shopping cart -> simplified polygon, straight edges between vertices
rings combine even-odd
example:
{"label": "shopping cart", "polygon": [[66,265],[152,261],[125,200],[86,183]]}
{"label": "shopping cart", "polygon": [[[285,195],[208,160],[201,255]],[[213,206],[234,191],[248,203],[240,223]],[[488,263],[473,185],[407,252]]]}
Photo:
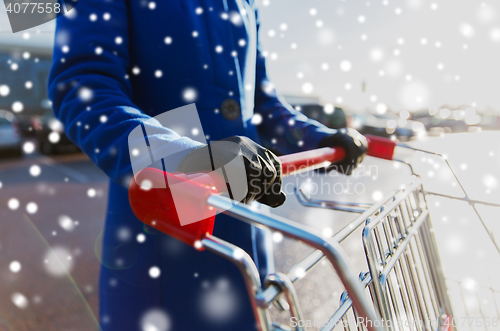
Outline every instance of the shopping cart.
{"label": "shopping cart", "polygon": [[[340,298],[340,306],[322,327],[322,331],[342,328],[347,331],[353,328],[363,331],[388,330],[439,330],[443,331],[452,330],[452,308],[449,300],[426,201],[427,192],[423,188],[421,178],[412,171],[411,179],[403,188],[392,191],[375,205],[313,200],[297,188],[297,195],[304,206],[335,209],[361,213],[358,217],[330,238],[325,238],[319,231],[275,215],[265,215],[246,205],[237,203],[219,194],[213,182],[207,176],[166,173],[152,168],[146,168],[135,177],[129,189],[129,197],[133,211],[141,221],[200,250],[206,249],[227,259],[238,267],[244,279],[259,330],[293,330],[288,326],[273,322],[268,309],[273,304],[283,310],[289,310],[291,317],[298,321],[304,320],[293,284],[306,277],[307,273],[326,257],[335,270],[345,289]],[[263,228],[269,229],[313,247],[315,251],[284,273],[268,274],[263,285],[256,266],[250,256],[240,248],[212,235],[216,210],[220,210],[238,220]],[[341,148],[324,148],[280,157],[285,176],[322,167],[331,162],[336,162],[344,158],[345,154]],[[408,153],[416,150],[387,139],[369,136],[368,155],[408,163]],[[340,244],[362,228],[362,240],[369,270],[356,276],[349,266],[347,257]],[[202,221],[181,226],[174,207],[189,211],[191,217]],[[176,190],[175,204],[168,186],[181,183]],[[151,182],[163,184],[167,189],[151,189]],[[295,330],[305,330],[298,322]],[[147,188],[140,184],[148,180]]]}

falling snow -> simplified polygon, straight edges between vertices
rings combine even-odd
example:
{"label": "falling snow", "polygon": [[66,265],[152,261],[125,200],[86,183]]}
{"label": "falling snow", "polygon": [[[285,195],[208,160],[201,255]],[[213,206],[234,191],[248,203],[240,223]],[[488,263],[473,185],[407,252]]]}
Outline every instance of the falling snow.
{"label": "falling snow", "polygon": [[154,266],[150,268],[148,273],[151,278],[157,278],[161,275],[161,271],[159,267]]}
{"label": "falling snow", "polygon": [[11,272],[16,273],[20,272],[22,267],[21,263],[18,261],[13,261],[9,264],[9,268]]}
{"label": "falling snow", "polygon": [[67,272],[71,271],[74,265],[74,262],[70,252],[67,248],[60,246],[55,247],[51,248],[45,253],[43,261],[44,261],[44,266],[47,273],[52,276],[59,277],[67,276]]}

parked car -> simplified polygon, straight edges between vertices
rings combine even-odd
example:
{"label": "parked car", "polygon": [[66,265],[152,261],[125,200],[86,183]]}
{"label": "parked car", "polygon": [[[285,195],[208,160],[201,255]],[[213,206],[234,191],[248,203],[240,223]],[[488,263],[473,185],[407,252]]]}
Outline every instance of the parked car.
{"label": "parked car", "polygon": [[34,137],[36,133],[32,126],[31,121],[31,116],[21,116],[17,115],[16,117],[18,124],[21,137]]}
{"label": "parked car", "polygon": [[412,120],[402,119],[397,115],[392,113],[388,113],[381,115],[377,115],[367,112],[360,113],[353,113],[349,115],[348,124],[349,126],[354,128],[363,134],[368,134],[386,137],[394,136],[401,141],[406,141],[417,136],[426,134],[425,126],[421,122]]}
{"label": "parked car", "polygon": [[32,125],[37,135],[39,151],[43,154],[49,155],[52,154],[68,152],[76,152],[80,150],[76,145],[71,142],[64,132],[63,124],[54,117],[51,111],[47,111],[44,115],[32,118]]}
{"label": "parked car", "polygon": [[292,106],[301,112],[309,118],[317,121],[323,124],[328,127],[336,129],[346,127],[346,118],[344,112],[341,108],[335,107],[332,105],[327,105],[323,106],[319,104],[296,104]]}
{"label": "parked car", "polygon": [[0,155],[3,156],[22,157],[22,145],[21,136],[19,132],[19,128],[18,123],[13,113],[4,110],[0,110]]}
{"label": "parked car", "polygon": [[443,107],[432,112],[425,110],[413,113],[412,116],[423,123],[431,135],[438,135],[444,133],[458,133],[474,131],[483,129],[490,130],[497,130],[500,126],[500,122],[497,115],[493,113],[485,114],[479,114],[474,108],[463,106],[458,107],[460,108],[452,107]]}

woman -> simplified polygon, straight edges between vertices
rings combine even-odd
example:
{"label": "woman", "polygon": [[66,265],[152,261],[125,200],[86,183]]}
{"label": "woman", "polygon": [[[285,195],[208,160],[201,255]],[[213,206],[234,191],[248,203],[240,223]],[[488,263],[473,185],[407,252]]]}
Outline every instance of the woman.
{"label": "woman", "polygon": [[[252,0],[167,0],[159,2],[140,0],[86,0],[81,2],[68,14],[58,19],[49,91],[55,114],[65,126],[66,133],[110,178],[108,209],[103,240],[103,253],[100,283],[100,318],[102,329],[107,331],[146,330],[152,325],[158,330],[255,330],[255,324],[241,277],[235,267],[221,258],[207,252],[200,253],[172,238],[145,228],[131,211],[127,196],[127,188],[133,175],[127,136],[138,126],[142,126],[150,145],[191,152],[204,146],[197,141],[181,135],[153,118],[169,110],[195,103],[207,142],[235,136],[238,144],[243,140],[252,146],[248,150],[267,153],[271,165],[275,156],[258,144],[264,144],[274,151],[285,154],[325,146],[343,146],[347,153],[343,166],[338,168],[349,174],[365,154],[363,139],[345,130],[336,131],[308,119],[278,98],[267,77],[264,57],[258,48],[258,19]],[[214,234],[243,248],[253,257],[263,275],[272,271],[272,263],[264,260],[259,252],[264,244],[262,233],[243,223],[218,214]],[[275,180],[280,183],[279,165],[273,165]],[[284,202],[282,197],[267,204],[276,206]],[[145,240],[134,240],[139,233],[144,235]]]}

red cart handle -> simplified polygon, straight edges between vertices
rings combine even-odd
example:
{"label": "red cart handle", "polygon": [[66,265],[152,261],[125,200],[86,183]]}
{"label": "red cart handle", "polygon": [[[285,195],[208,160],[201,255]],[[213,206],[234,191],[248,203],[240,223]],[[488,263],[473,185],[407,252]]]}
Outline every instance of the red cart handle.
{"label": "red cart handle", "polygon": [[[331,148],[326,147],[319,149],[281,156],[279,158],[282,164],[282,174],[285,176],[295,173],[320,168],[325,166],[325,163],[334,163],[342,160],[345,156],[345,152],[341,147]],[[397,144],[395,141],[386,138],[370,135],[366,135],[368,146],[367,155],[392,161],[395,148]]]}
{"label": "red cart handle", "polygon": [[[207,204],[207,198],[218,193],[216,187],[224,187],[225,183],[215,176],[201,175],[187,175],[180,173],[168,173],[152,168],[145,168],[131,182],[129,189],[129,200],[132,209],[137,218],[149,226],[174,237],[198,249],[203,249],[198,243],[207,233],[212,235],[216,210]],[[302,171],[324,167],[326,163],[333,163],[342,160],[345,156],[345,151],[341,148],[323,148],[279,157],[282,164],[283,177]],[[392,160],[396,142],[385,138],[370,136],[366,136],[368,143],[368,155],[384,159]],[[180,216],[184,219],[195,219],[200,221],[184,225],[180,223]]]}
{"label": "red cart handle", "polygon": [[394,141],[390,139],[377,136],[369,135],[365,135],[368,142],[368,148],[367,155],[378,158],[389,160],[393,160],[394,152],[397,145],[397,141]]}

